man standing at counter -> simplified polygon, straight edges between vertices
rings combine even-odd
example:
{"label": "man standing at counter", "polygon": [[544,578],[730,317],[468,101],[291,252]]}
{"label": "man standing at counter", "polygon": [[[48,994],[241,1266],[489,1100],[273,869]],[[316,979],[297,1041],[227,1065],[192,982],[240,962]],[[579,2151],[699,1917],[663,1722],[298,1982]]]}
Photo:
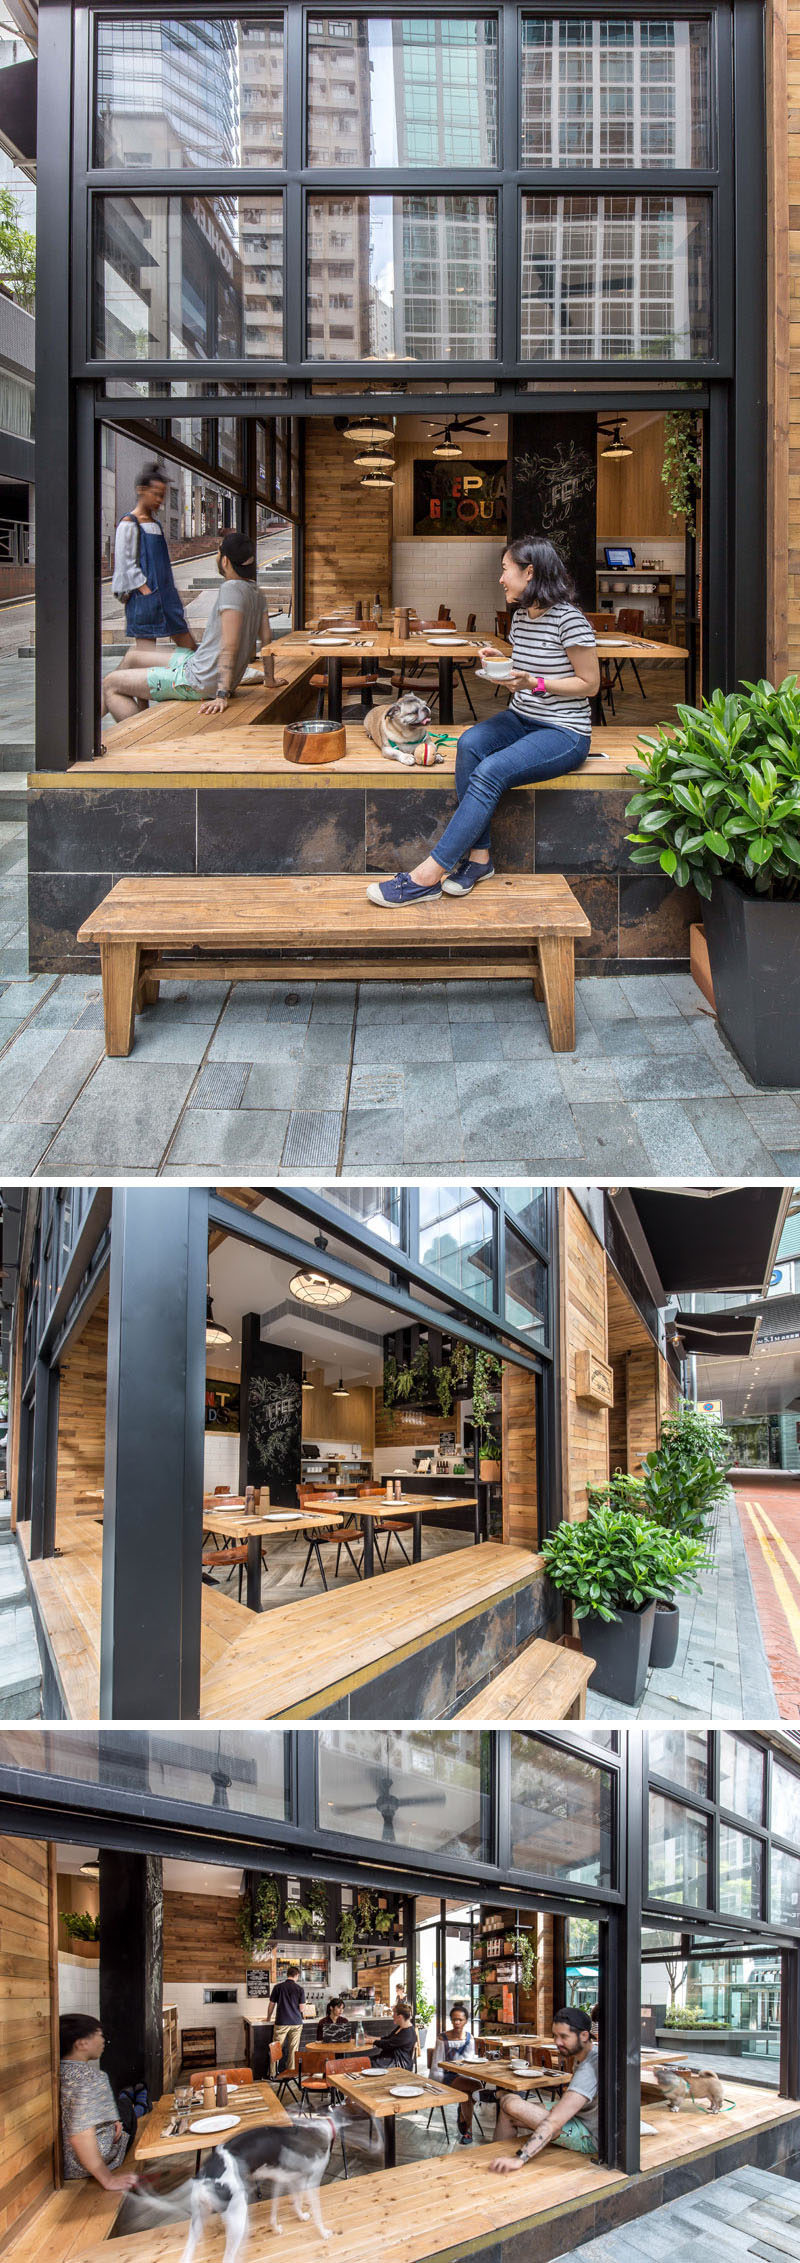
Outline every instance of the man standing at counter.
{"label": "man standing at counter", "polygon": [[274,2008],[273,2042],[282,2046],[277,2071],[281,2076],[293,2068],[302,2035],[303,2021],[303,1997],[300,1985],[300,1967],[294,1964],[288,1966],[285,1980],[277,1982],[269,1998],[270,2008]]}

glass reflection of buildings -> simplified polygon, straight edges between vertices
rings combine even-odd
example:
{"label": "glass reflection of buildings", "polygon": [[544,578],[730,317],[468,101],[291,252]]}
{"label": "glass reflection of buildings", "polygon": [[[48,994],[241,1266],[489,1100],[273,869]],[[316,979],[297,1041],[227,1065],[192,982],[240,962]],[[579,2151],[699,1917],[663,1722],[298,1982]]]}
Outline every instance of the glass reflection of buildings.
{"label": "glass reflection of buildings", "polygon": [[[317,359],[346,361],[388,356],[392,350],[377,292],[370,285],[370,232],[369,199],[361,197],[310,199],[308,211],[308,353]],[[367,20],[347,18],[310,19],[308,30],[308,106],[310,163],[332,172],[351,167],[368,168],[374,160],[371,112],[371,71]]]}
{"label": "glass reflection of buildings", "polygon": [[[528,358],[602,358],[641,354],[682,359],[709,349],[708,273],[710,252],[703,205],[690,198],[624,194],[582,197],[574,195],[523,198],[521,306],[522,353]],[[659,20],[527,18],[522,27],[522,160],[532,167],[689,169],[709,163],[710,53],[708,23]]]}
{"label": "glass reflection of buildings", "polygon": [[[496,257],[495,199],[462,195],[453,197],[411,196],[396,199],[394,208],[395,352],[399,359],[490,359],[495,351]],[[392,23],[394,90],[398,165],[410,168],[495,167],[497,163],[497,33],[494,21],[450,19],[419,22],[397,18]]]}

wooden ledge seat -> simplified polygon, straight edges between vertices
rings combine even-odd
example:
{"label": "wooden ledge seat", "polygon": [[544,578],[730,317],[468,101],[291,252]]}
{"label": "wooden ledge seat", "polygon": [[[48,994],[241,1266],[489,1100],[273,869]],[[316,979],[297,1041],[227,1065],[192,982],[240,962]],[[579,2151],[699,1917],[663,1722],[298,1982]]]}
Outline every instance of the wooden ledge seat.
{"label": "wooden ledge seat", "polygon": [[[261,692],[239,690],[223,718],[203,719],[194,707],[172,701],[108,732],[106,754],[93,761],[75,763],[67,772],[33,772],[34,786],[63,789],[91,786],[206,782],[218,778],[229,784],[275,781],[290,789],[298,784],[297,767],[287,763],[283,754],[283,725]],[[446,785],[455,768],[456,743],[467,723],[455,723],[445,739],[443,763],[430,768],[406,768],[386,759],[359,722],[347,718],[344,760],[314,769],[314,782],[320,790],[381,786],[427,793]],[[645,726],[615,724],[594,735],[591,754],[579,770],[543,782],[512,789],[517,794],[598,790],[633,791],[626,772],[640,761],[639,741],[669,726],[648,722]],[[299,698],[311,685],[298,674],[294,686]],[[284,697],[291,686],[281,685],[280,694]]]}
{"label": "wooden ledge seat", "polygon": [[549,1720],[585,1717],[586,1687],[595,1666],[595,1660],[558,1644],[537,1637],[476,1696],[457,1711],[453,1718],[480,1721]]}
{"label": "wooden ledge seat", "polygon": [[[273,686],[243,681],[232,694],[225,714],[214,721],[214,729],[224,737],[230,731],[263,724],[278,710],[287,694],[310,684],[314,661],[310,652],[285,653],[281,667],[276,666],[276,682]],[[161,739],[189,740],[202,737],[209,729],[208,720],[200,716],[200,701],[169,700],[156,702],[129,720],[109,728],[108,741],[109,753],[158,744]],[[275,646],[276,662],[280,659],[279,648]]]}
{"label": "wooden ledge seat", "polygon": [[346,1691],[357,1688],[531,1583],[543,1568],[542,1557],[520,1546],[491,1541],[382,1573],[380,1579],[309,1597],[258,1614],[243,1613],[246,1624],[216,1665],[203,1670],[201,1718],[256,1719],[314,1718]]}
{"label": "wooden ledge seat", "polygon": [[541,981],[552,1050],[570,1052],[575,1046],[574,964],[576,939],[591,935],[589,920],[562,875],[498,875],[464,900],[442,897],[395,911],[381,909],[367,901],[364,879],[324,875],[292,878],[208,877],[128,878],[117,883],[79,930],[78,941],[100,944],[106,1053],[125,1057],[132,1049],[136,1011],[156,1003],[160,979],[235,981],[243,979],[402,979],[515,978]]}
{"label": "wooden ledge seat", "polygon": [[87,2251],[97,2243],[107,2242],[126,2195],[121,2191],[107,2191],[91,2179],[74,2179],[51,2195],[3,2249],[3,2263],[49,2263],[82,2263]]}

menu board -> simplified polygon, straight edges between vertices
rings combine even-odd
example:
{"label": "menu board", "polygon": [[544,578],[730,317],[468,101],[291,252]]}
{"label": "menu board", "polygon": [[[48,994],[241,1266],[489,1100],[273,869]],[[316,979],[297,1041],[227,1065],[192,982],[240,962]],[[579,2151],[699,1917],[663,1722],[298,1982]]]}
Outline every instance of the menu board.
{"label": "menu board", "polygon": [[268,2000],[272,1992],[271,1968],[267,1967],[248,1967],[246,1973],[246,1991],[248,1997],[264,1999]]}

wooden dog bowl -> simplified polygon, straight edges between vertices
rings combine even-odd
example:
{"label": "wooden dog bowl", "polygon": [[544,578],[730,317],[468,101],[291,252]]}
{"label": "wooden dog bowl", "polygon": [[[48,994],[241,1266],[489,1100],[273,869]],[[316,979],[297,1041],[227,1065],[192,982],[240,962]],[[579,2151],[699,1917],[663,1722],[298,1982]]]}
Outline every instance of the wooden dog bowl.
{"label": "wooden dog bowl", "polygon": [[283,753],[286,760],[294,764],[323,765],[340,761],[346,753],[346,736],[344,725],[331,726],[326,721],[299,721],[285,726],[283,736]]}

